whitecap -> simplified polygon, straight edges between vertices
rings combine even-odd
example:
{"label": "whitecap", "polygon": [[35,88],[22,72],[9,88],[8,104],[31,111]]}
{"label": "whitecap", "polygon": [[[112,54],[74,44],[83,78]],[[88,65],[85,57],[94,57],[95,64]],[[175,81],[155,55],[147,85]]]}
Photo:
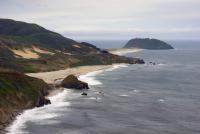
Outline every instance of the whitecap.
{"label": "whitecap", "polygon": [[112,66],[114,67],[104,70],[107,71],[111,71],[115,70],[119,68],[123,68],[128,67],[128,64],[116,64],[114,65]]}
{"label": "whitecap", "polygon": [[118,96],[124,97],[128,97],[130,95],[124,94]]}
{"label": "whitecap", "polygon": [[138,90],[133,90],[133,92],[137,93],[141,92]]}
{"label": "whitecap", "polygon": [[160,63],[159,62],[158,66],[164,66],[166,64]]}
{"label": "whitecap", "polygon": [[157,100],[160,102],[164,102],[166,100],[162,99]]}
{"label": "whitecap", "polygon": [[41,122],[37,122],[37,125],[50,125],[59,124],[61,122],[57,120],[47,120],[49,121]]}
{"label": "whitecap", "polygon": [[97,100],[101,100],[103,98],[97,97],[87,97],[89,98],[84,98],[84,99]]}

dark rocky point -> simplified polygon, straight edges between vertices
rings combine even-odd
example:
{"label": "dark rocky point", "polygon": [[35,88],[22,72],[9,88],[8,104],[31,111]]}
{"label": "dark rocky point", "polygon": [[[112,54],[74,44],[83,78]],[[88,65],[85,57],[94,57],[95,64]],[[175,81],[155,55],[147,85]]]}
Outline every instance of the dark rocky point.
{"label": "dark rocky point", "polygon": [[133,48],[148,49],[155,50],[170,49],[174,49],[172,46],[163,41],[155,39],[151,39],[147,38],[143,39],[139,38],[134,38],[136,39],[132,39],[129,41],[128,42],[124,47],[125,48]]}
{"label": "dark rocky point", "polygon": [[49,91],[53,89],[46,83],[43,80],[31,77],[28,76],[21,73],[15,72],[1,72],[0,70],[0,133],[4,131],[3,130],[8,124],[14,120],[16,116],[22,112],[24,110],[36,107],[40,107],[52,103],[44,96],[48,96]]}
{"label": "dark rocky point", "polygon": [[80,95],[87,96],[87,93],[83,93]]}
{"label": "dark rocky point", "polygon": [[87,83],[80,81],[79,81],[77,77],[73,75],[70,75],[68,76],[62,81],[61,86],[65,88],[76,89],[80,90],[85,89],[89,89],[89,87]]}
{"label": "dark rocky point", "polygon": [[39,96],[37,103],[36,102],[36,107],[41,107],[45,105],[51,104],[51,101],[50,100],[45,98],[46,97],[41,96],[40,98]]}

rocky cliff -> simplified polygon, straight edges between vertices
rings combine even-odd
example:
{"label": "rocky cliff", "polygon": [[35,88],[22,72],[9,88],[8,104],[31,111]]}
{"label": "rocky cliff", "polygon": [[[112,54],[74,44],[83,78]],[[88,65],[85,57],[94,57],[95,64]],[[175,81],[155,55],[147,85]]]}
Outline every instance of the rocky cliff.
{"label": "rocky cliff", "polygon": [[0,72],[0,132],[2,132],[2,129],[6,126],[14,119],[17,114],[21,112],[25,109],[27,109],[35,107],[39,107],[50,103],[51,102],[47,99],[45,97],[51,89],[48,84],[47,84],[42,80],[35,78],[30,77],[20,73],[12,72]]}

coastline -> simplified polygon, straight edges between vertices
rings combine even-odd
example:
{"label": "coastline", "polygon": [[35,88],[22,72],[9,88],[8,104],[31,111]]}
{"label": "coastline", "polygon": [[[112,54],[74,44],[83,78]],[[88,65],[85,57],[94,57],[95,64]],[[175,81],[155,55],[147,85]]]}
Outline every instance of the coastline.
{"label": "coastline", "polygon": [[[112,71],[112,67],[114,69],[119,68],[114,65],[124,65],[124,63],[120,63],[122,64],[103,65],[96,65],[86,66],[82,66],[71,68],[67,68],[62,70],[46,72],[32,73],[27,73],[26,75],[44,80],[47,84],[56,86],[56,83],[65,78],[69,75],[72,74],[78,77],[80,77],[89,73],[95,72],[97,71],[111,69]],[[11,120],[9,124],[7,124],[4,130],[6,131],[7,130],[12,126],[15,121],[17,121],[19,116],[23,115],[24,112],[35,109],[33,108],[29,109],[25,109],[20,111],[21,112],[16,113],[15,117]],[[63,94],[64,90],[65,92],[64,88],[54,88],[53,90],[49,91],[49,94],[45,97],[49,99],[50,98],[55,97],[60,94]],[[128,53],[136,52],[141,51],[141,49],[137,49],[133,48],[135,49],[116,49],[111,51],[116,52],[115,54],[118,55],[122,55]]]}
{"label": "coastline", "polygon": [[[123,64],[113,64],[111,65],[99,65],[85,66],[81,66],[73,68],[69,68],[61,70],[48,72],[32,73],[27,73],[26,75],[37,78],[44,80],[47,84],[51,85],[55,85],[56,83],[57,82],[63,79],[69,75],[72,74],[78,77],[85,75],[86,75],[89,73],[95,72],[97,71],[110,69],[115,68],[113,69],[119,68],[114,66],[117,65],[125,65]],[[8,125],[6,125],[5,129],[6,133],[8,129],[12,128],[12,126],[14,123],[14,122],[18,120],[20,116],[22,116],[24,112],[32,110],[34,110],[34,108],[30,108],[32,109],[25,109],[17,113],[16,115]],[[60,94],[61,94],[65,91],[64,88],[54,88],[53,90],[49,91],[49,94],[45,97],[49,99],[50,98],[55,97]],[[136,50],[135,49],[131,49],[131,52],[136,52]],[[130,52],[128,52],[123,50],[123,54],[128,53]],[[121,50],[117,50],[117,52],[121,52]],[[139,51],[138,48],[137,51]]]}
{"label": "coastline", "polygon": [[[73,74],[79,77],[86,75],[90,73],[102,70],[106,70],[108,69],[115,68],[115,64],[113,65],[101,65],[89,66],[85,66],[73,68],[69,68],[62,70],[49,72],[33,73],[27,74],[25,75],[30,75],[28,76],[39,78],[43,80],[49,84],[54,84],[55,81],[58,80],[64,79],[68,75]],[[35,110],[35,108],[30,108],[32,109],[24,109],[15,113],[15,116],[5,128],[3,132],[10,134],[14,134],[7,130],[12,128],[14,123],[20,119],[22,119],[19,117],[24,115],[23,114],[28,112],[29,111]],[[64,88],[54,88],[54,89],[50,91],[48,95],[46,96],[48,99],[56,97],[61,94],[65,91]],[[14,128],[16,127],[14,124]],[[51,103],[50,105],[52,105]],[[48,104],[47,106],[49,106]],[[40,108],[42,108],[41,106]]]}
{"label": "coastline", "polygon": [[[26,75],[37,78],[44,80],[47,84],[55,84],[56,80],[60,80],[63,79],[69,75],[72,74],[76,75],[77,77],[89,73],[101,70],[105,70],[113,67],[113,65],[96,65],[94,66],[84,66],[73,68],[69,68],[62,70],[54,71],[50,72],[46,72],[34,73],[26,74]],[[23,109],[16,111],[13,115],[12,119],[10,119],[8,123],[4,124],[4,125],[0,130],[0,134],[3,133],[8,133],[7,129],[8,130],[11,126],[12,128],[13,123],[18,120],[18,117],[22,115],[22,114],[28,110],[29,111],[34,109],[34,106],[33,108],[27,109]],[[63,92],[65,90],[62,88],[54,88],[53,90],[49,91],[49,94],[45,97],[48,98],[48,99],[57,95]]]}

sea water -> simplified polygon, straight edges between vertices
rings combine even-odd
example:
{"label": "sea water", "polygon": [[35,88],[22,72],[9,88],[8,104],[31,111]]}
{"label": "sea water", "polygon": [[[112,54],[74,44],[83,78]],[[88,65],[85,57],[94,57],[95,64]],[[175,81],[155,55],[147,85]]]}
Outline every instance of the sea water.
{"label": "sea water", "polygon": [[[120,65],[115,65],[110,69],[93,72],[79,77],[79,79],[89,83],[90,89],[88,92],[88,96],[81,96],[81,92],[72,90],[66,89],[61,93],[51,98],[52,104],[44,107],[25,111],[22,115],[18,116],[16,121],[8,128],[9,134],[199,134],[200,132],[200,44],[188,43],[172,44],[176,48],[173,50],[159,50],[161,51],[147,50],[126,54],[130,57],[139,57],[144,59],[147,64],[141,65],[128,65],[124,64]],[[150,63],[154,61],[155,65]]]}

